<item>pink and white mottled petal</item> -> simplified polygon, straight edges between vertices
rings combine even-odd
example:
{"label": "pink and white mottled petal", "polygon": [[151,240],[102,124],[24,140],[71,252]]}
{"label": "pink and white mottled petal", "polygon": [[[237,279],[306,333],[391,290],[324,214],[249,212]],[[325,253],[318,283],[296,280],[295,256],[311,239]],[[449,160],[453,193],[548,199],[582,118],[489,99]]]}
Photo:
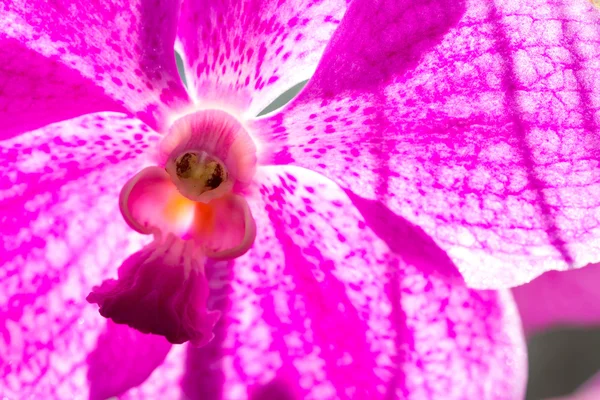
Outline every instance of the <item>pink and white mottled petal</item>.
{"label": "pink and white mottled petal", "polygon": [[[525,383],[526,357],[518,314],[509,292],[479,291],[466,288],[460,279],[449,280],[435,273],[425,273],[418,263],[409,263],[393,252],[370,230],[343,190],[316,173],[292,167],[259,169],[257,179],[261,184],[252,205],[258,228],[256,244],[247,255],[236,260],[232,271],[222,267],[211,278],[211,292],[224,297],[215,302],[224,314],[224,321],[215,328],[216,338],[205,348],[188,350],[187,374],[183,381],[184,393],[191,399],[214,398],[231,399],[328,399],[332,398],[383,399],[462,399],[466,398],[513,399],[522,397]],[[412,233],[407,230],[397,236],[400,242]]]}
{"label": "pink and white mottled petal", "polygon": [[[600,154],[596,138],[600,132],[600,13],[587,1],[538,0],[498,2],[471,0],[464,3],[354,0],[314,76],[302,93],[281,113],[257,122],[252,133],[261,136],[273,163],[291,163],[316,170],[362,197],[380,201],[395,213],[421,227],[446,252],[472,287],[487,288],[509,287],[527,282],[548,270],[578,267],[600,260],[600,247],[596,238],[600,235],[600,175],[597,160]],[[362,209],[366,219],[372,210]]]}
{"label": "pink and white mottled petal", "polygon": [[518,306],[525,332],[531,334],[555,326],[563,325],[580,326],[600,325],[600,294],[598,290],[600,283],[600,264],[594,264],[580,269],[567,271],[549,271],[527,284],[513,288],[513,295]]}
{"label": "pink and white mottled petal", "polygon": [[153,373],[156,368],[162,364],[170,350],[172,345],[160,336],[144,334],[127,326],[116,324],[109,320],[105,330],[99,337],[97,345],[93,352],[88,355],[88,378],[90,385],[90,400],[104,400],[113,396],[119,396],[128,390],[141,384]]}
{"label": "pink and white mottled petal", "polygon": [[[214,327],[215,338],[205,346],[201,348],[187,346],[186,351],[184,371],[180,381],[183,397],[190,400],[199,399],[223,399],[224,379],[224,368],[231,368],[225,365],[223,344],[225,337],[225,331],[230,324],[221,318]],[[208,259],[206,267],[206,273],[210,288],[210,294],[207,305],[209,309],[227,312],[231,309],[231,294],[234,269],[234,261],[216,261]]]}
{"label": "pink and white mottled petal", "polygon": [[98,334],[104,329],[105,321],[84,299],[92,285],[111,275],[126,255],[144,244],[144,239],[131,231],[119,215],[117,198],[120,186],[145,163],[143,158],[134,158],[159,135],[151,135],[146,125],[118,114],[105,113],[89,115],[43,128],[0,143],[0,224],[2,228],[0,247],[0,302],[3,306],[0,316],[0,351],[5,362],[0,372],[0,383],[4,395],[10,398],[82,398],[87,396],[86,356],[95,348]]}
{"label": "pink and white mottled petal", "polygon": [[101,88],[75,70],[68,67],[56,60],[47,58],[27,48],[16,40],[3,38],[0,32],[0,122],[0,140],[59,121],[98,111],[122,111],[122,107],[107,96]]}
{"label": "pink and white mottled petal", "polygon": [[156,398],[165,399],[182,399],[180,383],[184,372],[185,352],[187,346],[173,346],[165,360],[142,384],[130,390],[118,398],[121,400],[144,400]]}
{"label": "pink and white mottled petal", "polygon": [[160,131],[166,130],[176,112],[181,112],[190,106],[190,100],[178,74],[173,50],[179,9],[179,0],[140,0],[117,2],[106,0],[91,2],[82,0],[74,1],[61,0],[50,2],[39,0],[17,0],[0,4],[0,31],[2,35],[16,40],[30,51],[39,53],[40,57],[62,63],[65,74],[73,75],[77,72],[91,84],[96,86],[146,123]]}
{"label": "pink and white mottled petal", "polygon": [[244,113],[247,117],[253,117],[289,88],[311,76],[331,35],[336,28],[347,6],[347,0],[211,0],[205,1],[192,0],[183,2],[178,31],[178,41],[186,69],[187,81],[202,108],[221,108],[236,114]]}

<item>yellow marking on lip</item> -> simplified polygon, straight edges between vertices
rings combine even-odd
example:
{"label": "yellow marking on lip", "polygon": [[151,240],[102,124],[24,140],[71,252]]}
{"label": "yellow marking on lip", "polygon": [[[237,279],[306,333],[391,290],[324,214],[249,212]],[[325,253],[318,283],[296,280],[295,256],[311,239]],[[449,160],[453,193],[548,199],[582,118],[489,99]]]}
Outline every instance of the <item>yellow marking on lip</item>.
{"label": "yellow marking on lip", "polygon": [[193,212],[195,202],[181,195],[179,192],[175,191],[170,197],[164,208],[163,212],[166,218],[171,222],[176,223],[176,224],[186,220],[192,211]]}
{"label": "yellow marking on lip", "polygon": [[194,237],[198,235],[202,237],[207,238],[213,234],[215,230],[215,225],[216,215],[214,207],[209,203],[195,202],[182,195],[177,190],[170,195],[168,200],[163,209],[163,214],[169,223],[179,227],[185,231],[193,232]]}

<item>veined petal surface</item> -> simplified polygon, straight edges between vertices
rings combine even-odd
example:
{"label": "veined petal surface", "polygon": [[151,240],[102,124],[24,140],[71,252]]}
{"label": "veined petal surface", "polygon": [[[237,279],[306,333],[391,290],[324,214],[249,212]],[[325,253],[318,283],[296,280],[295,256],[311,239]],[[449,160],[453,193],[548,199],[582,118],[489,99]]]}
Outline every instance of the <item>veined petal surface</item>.
{"label": "veined petal surface", "polygon": [[[377,201],[424,230],[446,252],[472,287],[485,288],[509,287],[527,282],[548,270],[580,267],[600,259],[600,170],[598,166],[600,123],[600,13],[590,2],[575,0],[486,1],[468,0],[464,2],[356,0],[351,5],[308,86],[286,109],[257,123],[254,131],[270,149],[266,162],[300,165],[320,172],[361,197]],[[361,209],[366,218],[373,210]]]}
{"label": "veined petal surface", "polygon": [[193,96],[197,97],[197,102],[205,108],[219,107],[234,113],[243,113],[247,116],[254,117],[284,91],[309,78],[313,73],[329,39],[336,28],[347,6],[348,0],[190,0],[183,2],[178,31],[178,40],[186,68],[187,81]]}
{"label": "veined petal surface", "polygon": [[[179,0],[92,0],[61,0],[49,2],[44,0],[4,0],[0,5],[0,39],[11,38],[17,41],[25,48],[51,60],[60,61],[72,76],[77,71],[90,82],[155,129],[161,131],[167,129],[173,114],[190,106],[190,100],[178,74],[173,50],[179,12]],[[62,94],[58,89],[55,95]]]}
{"label": "veined petal surface", "polygon": [[0,32],[0,122],[0,140],[42,127],[48,124],[99,111],[125,111],[118,103],[106,95],[101,87],[85,77],[78,71],[67,66],[55,59],[48,58],[27,48],[17,40],[3,37]]}
{"label": "veined petal surface", "polygon": [[128,118],[121,114],[104,113],[87,115],[76,119],[54,124],[0,143],[0,225],[3,231],[0,246],[0,302],[2,309],[0,316],[0,351],[3,361],[0,373],[0,385],[8,398],[71,398],[86,397],[88,392],[86,357],[96,346],[98,334],[104,329],[105,321],[84,299],[93,285],[114,274],[118,265],[128,255],[142,247],[146,239],[131,231],[119,214],[118,195],[122,185],[145,164],[142,154],[159,136],[138,120]]}
{"label": "veined petal surface", "polygon": [[260,168],[257,177],[259,194],[251,202],[258,229],[255,246],[248,254],[236,260],[233,267],[214,265],[210,279],[213,308],[223,310],[223,320],[215,327],[216,338],[203,349],[188,348],[187,370],[183,382],[184,395],[191,399],[328,399],[332,398],[405,399],[462,399],[466,398],[513,399],[522,397],[525,383],[526,357],[518,314],[509,292],[469,290],[460,279],[447,279],[433,271],[428,273],[409,252],[410,264],[389,249],[368,227],[345,193],[329,180],[302,168]]}

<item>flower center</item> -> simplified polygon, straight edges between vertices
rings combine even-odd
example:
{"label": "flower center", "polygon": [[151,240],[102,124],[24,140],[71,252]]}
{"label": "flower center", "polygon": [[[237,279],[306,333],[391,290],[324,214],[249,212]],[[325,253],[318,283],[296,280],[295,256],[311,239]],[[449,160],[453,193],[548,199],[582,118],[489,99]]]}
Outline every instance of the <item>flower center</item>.
{"label": "flower center", "polygon": [[218,189],[223,184],[228,186],[228,172],[223,162],[210,155],[205,152],[193,151],[188,151],[175,158],[172,162],[168,163],[166,169],[183,194],[200,201],[203,194],[209,191]]}
{"label": "flower center", "polygon": [[244,127],[230,115],[220,110],[204,110],[183,117],[175,122],[161,144],[159,152],[159,163],[163,165],[181,194],[194,201],[206,203],[227,193],[238,192],[252,180],[256,166],[256,147]]}
{"label": "flower center", "polygon": [[195,345],[204,345],[213,338],[212,332],[220,313],[206,310],[209,287],[205,274],[205,262],[209,259],[232,259],[243,255],[253,244],[256,231],[255,223],[243,193],[253,177],[256,164],[256,149],[253,142],[241,124],[227,113],[216,110],[205,110],[188,115],[176,121],[160,145],[157,165],[145,168],[129,180],[121,191],[119,201],[121,213],[130,227],[140,233],[154,235],[154,241],[124,261],[119,269],[118,280],[108,279],[100,286],[94,287],[87,300],[98,305],[103,316],[145,332],[163,335],[172,343],[190,342]]}
{"label": "flower center", "polygon": [[191,241],[210,258],[233,258],[245,253],[253,243],[255,232],[254,221],[243,195],[243,189],[251,182],[256,166],[256,149],[252,140],[241,124],[227,113],[217,110],[205,110],[188,115],[176,121],[160,145],[157,166],[144,169],[127,183],[121,193],[121,211],[128,224],[138,232],[147,234],[154,233],[173,234],[182,239]]}
{"label": "flower center", "polygon": [[205,154],[201,154],[194,152],[187,152],[177,158],[175,162],[177,177],[181,180],[197,181],[200,187],[199,192],[202,193],[209,190],[216,189],[223,182],[227,179],[227,173],[223,164],[219,161],[208,158]]}

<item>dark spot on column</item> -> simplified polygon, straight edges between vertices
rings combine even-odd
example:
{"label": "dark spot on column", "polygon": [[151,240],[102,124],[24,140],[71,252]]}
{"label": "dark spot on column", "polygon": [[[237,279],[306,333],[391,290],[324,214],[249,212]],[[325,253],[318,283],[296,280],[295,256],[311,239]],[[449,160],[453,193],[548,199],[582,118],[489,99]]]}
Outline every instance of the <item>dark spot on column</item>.
{"label": "dark spot on column", "polygon": [[191,161],[193,156],[191,153],[187,153],[180,157],[180,158],[176,163],[176,173],[179,178],[184,178],[188,177],[191,169]]}
{"label": "dark spot on column", "polygon": [[206,187],[213,189],[217,188],[224,180],[224,172],[223,168],[220,164],[216,163],[214,170],[211,177],[206,181]]}

